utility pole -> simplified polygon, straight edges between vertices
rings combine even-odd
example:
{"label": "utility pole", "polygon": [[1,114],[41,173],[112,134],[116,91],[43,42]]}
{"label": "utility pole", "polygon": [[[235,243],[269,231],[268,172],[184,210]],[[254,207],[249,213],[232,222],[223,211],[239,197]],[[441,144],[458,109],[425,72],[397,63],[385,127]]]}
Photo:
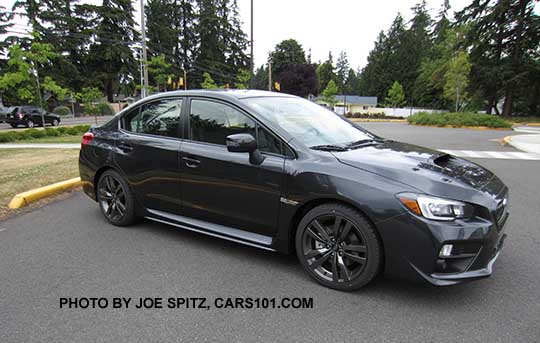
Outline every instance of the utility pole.
{"label": "utility pole", "polygon": [[456,100],[455,111],[457,114],[458,110],[459,96],[459,84],[457,84],[456,89]]}
{"label": "utility pole", "polygon": [[268,90],[271,91],[272,91],[272,63],[271,59],[269,59],[268,64]]}
{"label": "utility pole", "polygon": [[147,97],[148,84],[148,80],[147,59],[147,55],[145,26],[144,5],[144,0],[140,0],[141,22],[141,30],[142,46],[143,68],[143,87],[141,90],[141,98]]}
{"label": "utility pole", "polygon": [[250,48],[251,52],[250,67],[250,88],[253,88],[254,70],[254,59],[253,34],[254,30],[253,29],[253,12],[254,14],[253,7],[253,0],[251,0],[251,30],[250,37],[251,41]]}
{"label": "utility pole", "polygon": [[185,64],[183,69],[184,81],[184,90],[187,90],[187,74]]}

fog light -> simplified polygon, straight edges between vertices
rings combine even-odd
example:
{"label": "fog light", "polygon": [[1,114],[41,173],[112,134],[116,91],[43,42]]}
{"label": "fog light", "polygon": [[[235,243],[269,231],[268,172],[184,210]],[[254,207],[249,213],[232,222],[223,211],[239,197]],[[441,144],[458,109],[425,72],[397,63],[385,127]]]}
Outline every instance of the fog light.
{"label": "fog light", "polygon": [[448,257],[452,255],[453,244],[446,244],[441,248],[439,256],[442,257]]}

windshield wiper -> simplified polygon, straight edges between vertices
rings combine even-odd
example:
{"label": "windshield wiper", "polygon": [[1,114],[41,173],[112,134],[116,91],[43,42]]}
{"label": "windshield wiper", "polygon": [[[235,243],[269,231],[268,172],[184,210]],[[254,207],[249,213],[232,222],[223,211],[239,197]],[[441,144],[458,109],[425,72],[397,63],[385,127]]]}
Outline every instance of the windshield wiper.
{"label": "windshield wiper", "polygon": [[324,145],[319,145],[311,146],[310,149],[326,151],[346,151],[348,150],[346,147],[337,145],[326,144]]}

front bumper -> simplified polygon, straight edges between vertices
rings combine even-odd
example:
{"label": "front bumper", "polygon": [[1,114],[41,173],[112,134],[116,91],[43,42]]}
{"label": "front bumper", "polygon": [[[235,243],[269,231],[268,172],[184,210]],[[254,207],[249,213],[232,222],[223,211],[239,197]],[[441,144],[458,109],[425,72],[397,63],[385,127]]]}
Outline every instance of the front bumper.
{"label": "front bumper", "polygon": [[[383,239],[385,252],[385,271],[387,275],[417,281],[427,282],[439,286],[450,285],[488,277],[493,273],[493,265],[499,256],[505,240],[504,226],[509,216],[508,212],[497,222],[481,218],[466,220],[458,220],[451,222],[438,222],[422,218],[406,213],[390,219],[378,225],[379,230]],[[446,244],[451,244],[466,253],[458,253],[450,257],[440,257],[441,247]]]}

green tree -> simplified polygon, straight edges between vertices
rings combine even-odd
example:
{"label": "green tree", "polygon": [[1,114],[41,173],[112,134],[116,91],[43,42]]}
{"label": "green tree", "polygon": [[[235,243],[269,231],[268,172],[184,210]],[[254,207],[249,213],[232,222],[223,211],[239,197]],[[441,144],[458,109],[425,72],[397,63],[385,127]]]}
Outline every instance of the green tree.
{"label": "green tree", "polygon": [[338,88],[338,92],[345,94],[347,90],[345,88],[350,69],[349,64],[346,53],[347,52],[341,51],[336,63],[336,83]]}
{"label": "green tree", "polygon": [[203,81],[201,84],[201,88],[204,89],[215,89],[219,87],[217,85],[209,73],[205,72],[204,74],[203,72]]}
{"label": "green tree", "polygon": [[456,14],[457,24],[470,26],[466,42],[463,47],[470,51],[471,71],[470,89],[474,91],[475,96],[485,101],[487,113],[494,110],[498,113],[497,105],[500,100],[504,99],[502,115],[512,115],[516,104],[529,114],[537,113],[540,109],[538,100],[530,102],[532,98],[539,98],[540,85],[538,75],[538,47],[540,43],[540,16],[535,12],[536,0],[508,0],[502,1],[474,0],[469,6]]}
{"label": "green tree", "polygon": [[445,80],[444,89],[444,96],[451,101],[455,101],[455,111],[457,112],[461,110],[468,97],[467,90],[469,82],[469,74],[471,69],[471,65],[469,61],[469,55],[464,51],[458,51],[455,55],[448,63],[448,67],[444,76]]}
{"label": "green tree", "polygon": [[120,88],[133,80],[132,76],[137,74],[138,68],[130,45],[139,38],[135,28],[135,22],[133,16],[134,9],[130,0],[103,0],[102,6],[92,6],[97,18],[97,24],[95,42],[90,48],[89,57],[89,63],[88,67],[92,70],[92,76],[101,82],[101,86],[109,102],[113,102],[115,93],[119,91]]}
{"label": "green tree", "polygon": [[167,63],[164,55],[158,55],[160,56],[155,56],[151,58],[148,62],[147,66],[149,74],[155,81],[156,85],[156,88],[158,92],[162,90],[165,91],[167,90],[167,83],[168,79],[174,77],[171,68],[171,64]]}
{"label": "green tree", "polygon": [[250,77],[251,79],[250,71],[246,69],[241,69],[238,74],[237,76],[238,82],[235,83],[235,88],[240,89],[247,89],[249,85]]}
{"label": "green tree", "polygon": [[288,39],[283,41],[276,45],[274,49],[270,54],[270,58],[272,62],[272,73],[274,80],[280,74],[285,71],[288,65],[299,64],[306,64],[305,52],[300,44],[296,40],[292,39]]}
{"label": "green tree", "polygon": [[[10,47],[9,52],[8,69],[0,78],[0,90],[8,93],[8,98],[12,103],[32,103],[38,106],[43,106],[43,92],[47,91],[56,96],[58,99],[63,100],[68,92],[68,90],[60,86],[49,76],[44,77],[39,74],[45,65],[50,64],[53,59],[58,55],[53,51],[53,47],[49,44],[34,41],[29,48],[25,50],[19,45],[14,45]],[[14,92],[9,99],[9,92]]]}
{"label": "green tree", "polygon": [[321,100],[333,107],[336,103],[336,97],[338,90],[337,86],[334,80],[330,80],[327,85],[322,94]]}
{"label": "green tree", "polygon": [[330,80],[336,80],[336,76],[334,72],[334,68],[332,60],[332,56],[330,52],[329,54],[329,59],[323,63],[319,64],[317,68],[317,74],[318,82],[321,88],[326,88],[327,85]]}
{"label": "green tree", "polygon": [[87,114],[92,114],[92,113],[96,114],[97,112],[95,108],[94,103],[101,98],[103,94],[98,88],[94,87],[83,87],[82,90],[75,95],[76,98],[83,103],[84,107],[84,112]]}
{"label": "green tree", "polygon": [[406,103],[405,96],[402,85],[397,81],[395,81],[392,85],[388,91],[388,95],[385,99],[386,103],[393,108],[399,108],[405,105]]}

